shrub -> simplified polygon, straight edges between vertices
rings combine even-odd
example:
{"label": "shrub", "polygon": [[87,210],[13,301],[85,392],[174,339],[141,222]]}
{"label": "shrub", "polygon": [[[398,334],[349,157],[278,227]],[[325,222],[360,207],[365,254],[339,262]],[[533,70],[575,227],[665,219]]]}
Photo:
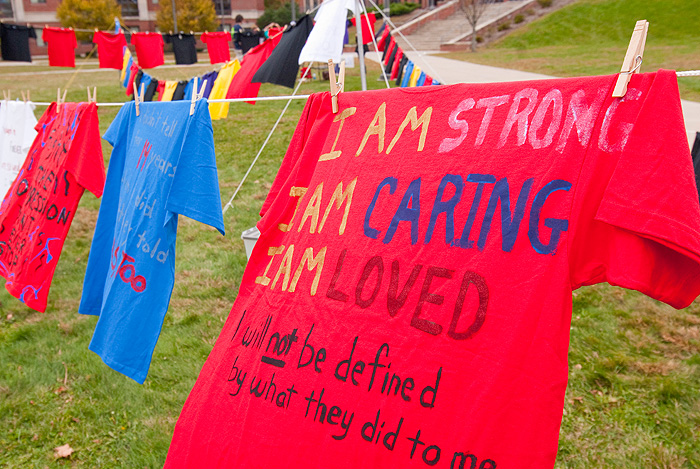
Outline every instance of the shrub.
{"label": "shrub", "polygon": [[539,5],[543,8],[547,8],[551,6],[552,4],[552,0],[537,0]]}
{"label": "shrub", "polygon": [[500,24],[497,29],[498,31],[502,31],[506,30],[510,28],[510,22],[506,21],[506,22]]}
{"label": "shrub", "polygon": [[281,5],[277,4],[274,4],[267,6],[264,12],[256,21],[256,25],[261,29],[271,23],[276,23],[280,25],[287,25],[291,20],[291,3],[288,2]]}
{"label": "shrub", "polygon": [[477,36],[476,38],[476,42],[479,43],[483,43],[484,39],[482,36]]}
{"label": "shrub", "polygon": [[421,5],[417,3],[408,2],[404,3],[390,3],[390,16],[398,16],[412,12]]}
{"label": "shrub", "polygon": [[524,21],[524,17],[522,14],[518,14],[514,17],[513,22],[516,24],[522,23]]}

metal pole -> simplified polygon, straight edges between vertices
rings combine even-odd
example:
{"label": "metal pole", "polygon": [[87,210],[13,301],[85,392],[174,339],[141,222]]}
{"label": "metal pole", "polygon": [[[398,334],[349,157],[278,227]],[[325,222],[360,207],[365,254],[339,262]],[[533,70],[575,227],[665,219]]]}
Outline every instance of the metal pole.
{"label": "metal pole", "polygon": [[177,15],[176,11],[175,0],[171,0],[172,9],[173,21],[173,30],[176,35],[178,33],[177,22]]}
{"label": "metal pole", "polygon": [[384,8],[383,10],[386,15],[389,16],[390,12],[390,0],[384,0]]}
{"label": "metal pole", "polygon": [[364,47],[362,33],[362,12],[364,8],[361,8],[360,0],[355,0],[355,14],[357,33],[357,43],[359,59],[360,70],[361,80],[361,86],[363,91],[367,90],[366,76],[364,56]]}
{"label": "metal pole", "polygon": [[296,21],[296,0],[291,0],[291,17],[292,21]]}
{"label": "metal pole", "polygon": [[221,31],[224,31],[224,9],[223,0],[219,0],[220,13],[221,17],[220,19],[221,23]]}

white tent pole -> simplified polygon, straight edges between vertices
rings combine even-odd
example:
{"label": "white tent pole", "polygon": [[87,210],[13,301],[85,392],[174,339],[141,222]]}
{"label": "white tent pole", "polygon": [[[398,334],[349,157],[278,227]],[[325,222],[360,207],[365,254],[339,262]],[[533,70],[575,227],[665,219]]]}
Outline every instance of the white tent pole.
{"label": "white tent pole", "polygon": [[360,0],[355,0],[355,22],[357,30],[357,45],[359,58],[361,81],[361,86],[363,91],[367,91],[366,74],[364,56],[364,49],[362,31],[362,23],[361,16],[363,8],[361,7]]}

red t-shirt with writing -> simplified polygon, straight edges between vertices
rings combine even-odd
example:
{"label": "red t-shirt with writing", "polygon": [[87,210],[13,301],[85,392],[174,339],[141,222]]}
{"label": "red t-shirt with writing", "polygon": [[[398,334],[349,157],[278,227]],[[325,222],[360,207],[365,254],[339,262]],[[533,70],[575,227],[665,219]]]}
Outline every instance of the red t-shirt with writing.
{"label": "red t-shirt with writing", "polygon": [[138,63],[141,68],[148,69],[157,67],[164,64],[164,54],[163,50],[164,44],[161,34],[146,32],[139,32],[131,34],[131,43],[135,45]]}
{"label": "red t-shirt with writing", "polygon": [[42,40],[48,44],[49,66],[71,67],[75,67],[75,50],[77,47],[77,42],[74,30],[66,28],[44,27],[42,35]]}
{"label": "red t-shirt with writing", "polygon": [[700,208],[683,121],[675,72],[634,74],[624,99],[611,97],[616,76],[340,93],[338,114],[332,114],[330,93],[311,95],[261,213],[260,236],[245,271],[236,302],[177,422],[165,467],[209,467],[553,468],[568,376],[567,364],[573,289],[602,281],[637,290],[677,307],[685,307],[700,294]]}
{"label": "red t-shirt with writing", "polygon": [[123,61],[124,47],[127,45],[125,35],[122,33],[115,34],[101,31],[96,31],[93,37],[93,41],[98,47],[99,68],[108,68],[121,70],[123,66]]}
{"label": "red t-shirt with writing", "polygon": [[105,183],[105,174],[96,104],[92,103],[62,103],[57,112],[56,103],[52,103],[36,125],[37,134],[23,166],[0,207],[0,276],[5,278],[7,291],[33,309],[44,313],[52,279],[62,248],[80,199],[85,189],[100,197]]}
{"label": "red t-shirt with writing", "polygon": [[230,32],[226,31],[221,31],[219,32],[206,32],[202,34],[201,39],[207,45],[207,49],[210,59],[211,64],[226,62],[230,61],[230,54],[229,43],[231,40]]}

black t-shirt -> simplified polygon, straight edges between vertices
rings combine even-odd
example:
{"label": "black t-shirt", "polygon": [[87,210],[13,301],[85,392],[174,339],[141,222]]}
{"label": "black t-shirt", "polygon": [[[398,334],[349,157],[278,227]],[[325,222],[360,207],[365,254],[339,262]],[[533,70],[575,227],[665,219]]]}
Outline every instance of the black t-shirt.
{"label": "black t-shirt", "polygon": [[398,73],[396,81],[396,86],[400,86],[402,80],[404,68],[405,66],[408,62],[408,58],[404,55],[401,60],[399,64]]}
{"label": "black t-shirt", "polygon": [[[260,44],[263,39],[265,38],[263,33],[259,31],[254,31],[245,29],[239,34],[241,50],[243,54],[247,53],[251,49],[256,46]],[[235,39],[234,44],[235,46]]]}
{"label": "black t-shirt", "polygon": [[145,90],[144,95],[144,101],[153,101],[153,98],[157,90],[158,84],[158,80],[152,78]]}
{"label": "black t-shirt", "polygon": [[184,99],[186,87],[188,83],[188,81],[179,81],[175,89],[171,100],[174,101],[180,100]]}
{"label": "black t-shirt", "polygon": [[390,74],[399,48],[398,46],[395,46],[392,51],[389,57],[389,59],[385,68],[385,74]]}
{"label": "black t-shirt", "polygon": [[696,137],[691,151],[692,159],[694,169],[696,184],[697,188],[700,193],[700,132],[696,132]]}
{"label": "black t-shirt", "polygon": [[193,34],[187,34],[182,33],[178,34],[163,34],[164,42],[172,44],[176,62],[176,64],[182,64],[184,65],[197,63],[196,42]]}
{"label": "black t-shirt", "polygon": [[31,57],[29,47],[29,37],[36,39],[36,33],[34,28],[22,25],[4,24],[0,25],[1,56],[3,60],[10,61],[16,61],[31,62]]}
{"label": "black t-shirt", "polygon": [[257,71],[253,77],[252,82],[257,83],[272,83],[291,88],[295,87],[294,86],[299,67],[298,60],[302,49],[305,44],[313,25],[310,15],[306,15],[300,18],[296,25],[283,33],[279,43],[274,49],[270,56]]}

